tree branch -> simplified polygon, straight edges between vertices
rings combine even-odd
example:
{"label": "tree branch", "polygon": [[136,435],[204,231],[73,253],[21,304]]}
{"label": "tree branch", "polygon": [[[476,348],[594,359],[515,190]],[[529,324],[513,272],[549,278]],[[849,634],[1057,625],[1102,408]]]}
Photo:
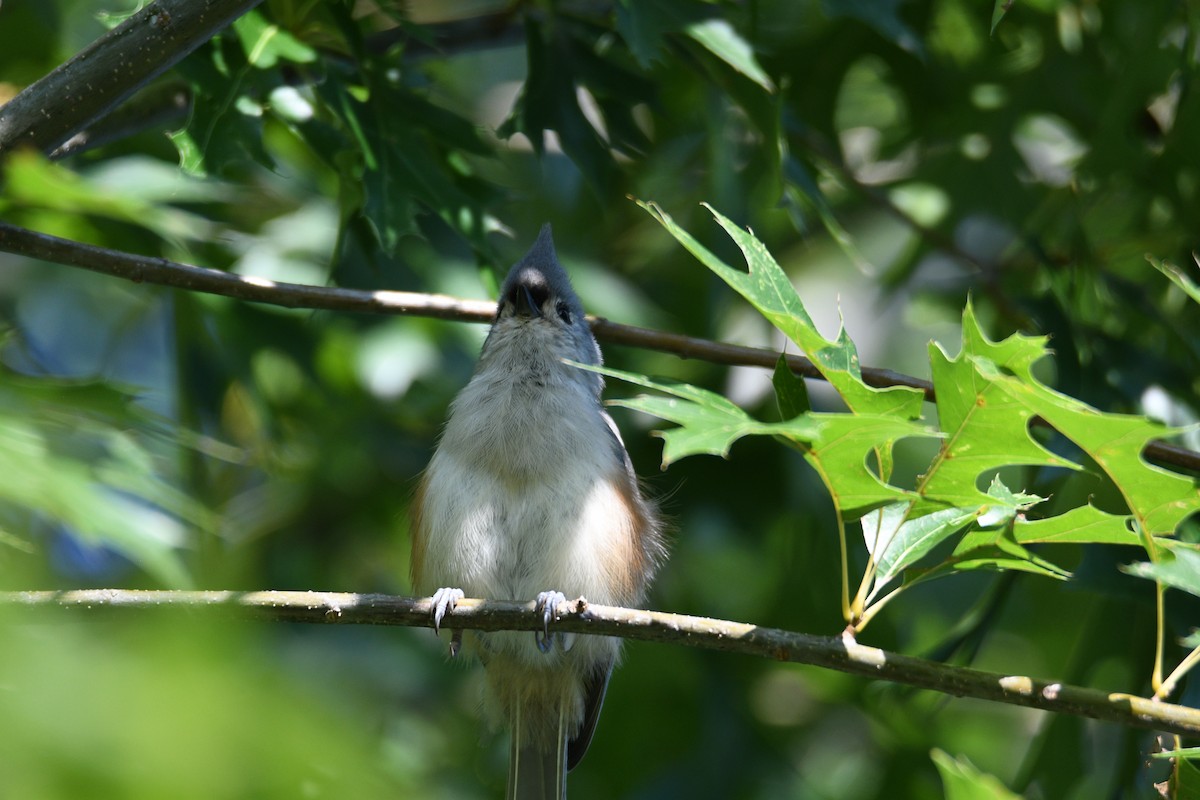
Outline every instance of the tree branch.
{"label": "tree branch", "polygon": [[[496,309],[494,302],[456,298],[450,296],[386,290],[373,291],[294,284],[250,277],[90,245],[25,229],[0,220],[0,251],[79,268],[124,279],[286,307],[349,312],[409,315],[490,324]],[[604,318],[588,317],[595,335],[602,341],[660,351],[719,364],[774,368],[780,354],[773,350],[729,344],[613,322]],[[921,390],[929,402],[937,400],[931,382],[886,369],[861,367],[864,382],[875,387],[906,386]],[[1200,453],[1161,441],[1149,443],[1144,455],[1160,462],[1200,473]],[[786,361],[795,374],[814,379],[824,379],[811,361],[801,355],[785,354]]]}
{"label": "tree branch", "polygon": [[[495,303],[439,295],[394,291],[371,291],[276,282],[89,245],[32,231],[0,220],[0,251],[80,268],[141,283],[147,283],[287,307],[350,312],[400,314],[488,324],[495,314]],[[603,318],[589,317],[592,329],[602,341],[660,351],[713,363],[773,368],[780,355],[777,351],[729,344],[613,322]],[[920,389],[931,403],[936,400],[931,382],[886,369],[862,367],[863,381],[875,387],[904,386]],[[1200,472],[1200,454],[1165,442],[1151,442],[1145,455],[1162,463]],[[821,373],[803,356],[788,354],[784,357],[795,374],[823,380]]]}
{"label": "tree branch", "polygon": [[[821,637],[735,622],[661,612],[594,605],[580,598],[560,605],[554,630],[682,645],[812,665],[957,696],[977,698],[1183,735],[1200,735],[1200,709],[1117,693],[944,664],[864,646],[847,637]],[[0,606],[30,609],[68,609],[90,613],[106,610],[180,609],[189,611],[218,610],[264,620],[328,624],[364,624],[431,627],[431,600],[376,594],[271,591],[253,592],[211,591],[145,591],[111,590],[0,592]],[[532,603],[465,599],[442,622],[446,629],[534,631],[543,624]]]}
{"label": "tree branch", "polygon": [[59,67],[26,88],[0,109],[0,157],[19,147],[31,147],[48,154],[84,128],[109,112],[150,80],[163,73],[241,15],[258,4],[262,0],[154,0]]}

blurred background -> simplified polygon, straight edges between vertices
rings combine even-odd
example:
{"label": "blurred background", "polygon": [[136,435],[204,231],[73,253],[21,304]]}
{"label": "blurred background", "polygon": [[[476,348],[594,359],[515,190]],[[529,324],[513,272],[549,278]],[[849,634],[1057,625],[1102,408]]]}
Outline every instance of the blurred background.
{"label": "blurred background", "polygon": [[[77,240],[278,281],[488,297],[546,220],[586,307],[612,320],[742,344],[784,348],[780,336],[629,199],[653,200],[730,264],[741,260],[700,202],[755,230],[790,275],[823,334],[832,338],[842,320],[866,363],[927,378],[930,340],[956,353],[961,311],[969,295],[994,339],[1017,331],[1052,335],[1047,382],[1099,408],[1193,424],[1200,381],[1198,307],[1150,261],[1168,262],[1195,278],[1200,216],[1200,108],[1195,89],[1200,11],[1190,2],[1020,0],[1004,15],[972,0],[561,2],[268,0],[98,125],[93,146],[53,156],[16,152],[3,165],[0,213],[6,221]],[[485,328],[447,321],[291,310],[141,285],[0,253],[0,589],[193,588],[409,592],[407,506],[454,393],[468,380]],[[33,619],[0,609],[0,795],[15,798],[497,797],[503,792],[507,745],[478,722],[480,671],[445,662],[445,644],[426,630],[275,625],[162,616]],[[569,783],[574,798],[946,798],[940,772],[986,771],[1026,798],[1144,797],[1164,769],[1148,761],[1149,733],[868,682],[834,672],[670,646],[631,643],[612,683],[594,746]],[[614,409],[638,471],[672,520],[672,557],[651,594],[650,607],[829,635],[842,631],[836,529],[829,497],[799,456],[765,438],[740,441],[727,459],[691,457],[662,472],[654,420]],[[978,572],[915,588],[877,617],[863,642],[950,662],[1145,695],[1153,656],[1153,585],[1119,573],[1139,552],[1093,547],[1039,551],[1076,574],[1070,582]],[[49,72],[136,8],[119,0],[6,0],[0,10],[0,102]],[[778,419],[768,374],[608,345],[609,365],[717,389],[763,419]],[[1028,472],[1024,489],[1045,496],[1096,492],[1094,479]],[[1171,665],[1199,609],[1171,595]],[[930,455],[915,446],[897,472],[914,474]],[[853,541],[852,572],[866,563],[861,541]],[[609,398],[635,394],[613,380]],[[834,401],[811,385],[818,408]]]}

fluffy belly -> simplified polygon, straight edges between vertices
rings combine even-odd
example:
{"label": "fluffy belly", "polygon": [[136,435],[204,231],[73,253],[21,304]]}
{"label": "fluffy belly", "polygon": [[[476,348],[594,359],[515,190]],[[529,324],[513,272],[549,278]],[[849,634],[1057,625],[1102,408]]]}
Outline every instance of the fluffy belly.
{"label": "fluffy belly", "polygon": [[621,604],[629,599],[628,557],[632,535],[629,503],[619,484],[608,478],[559,476],[553,481],[513,484],[465,465],[443,463],[431,467],[426,495],[435,505],[426,509],[429,539],[422,590],[457,585],[469,595],[497,599],[531,600],[541,591],[558,590],[571,598],[582,596],[601,604]]}

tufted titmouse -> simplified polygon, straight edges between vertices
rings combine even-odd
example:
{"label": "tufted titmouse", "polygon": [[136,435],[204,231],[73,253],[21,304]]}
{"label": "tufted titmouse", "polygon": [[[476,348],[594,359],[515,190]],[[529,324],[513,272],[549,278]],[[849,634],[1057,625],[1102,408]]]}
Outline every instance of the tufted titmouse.
{"label": "tufted titmouse", "polygon": [[563,360],[599,366],[602,355],[585,319],[582,306],[556,256],[549,225],[545,225],[531,250],[512,268],[502,286],[497,312],[472,379],[453,402],[444,433],[413,501],[412,576],[416,592],[434,595],[434,629],[459,598],[533,599],[547,623],[532,643],[516,632],[477,634],[470,638],[486,670],[488,715],[512,731],[508,798],[564,798],[566,773],[581,760],[590,742],[621,643],[612,637],[551,637],[548,628],[556,607],[569,596],[612,605],[637,605],[664,553],[658,514],[641,493],[619,433],[600,401],[603,379]]}

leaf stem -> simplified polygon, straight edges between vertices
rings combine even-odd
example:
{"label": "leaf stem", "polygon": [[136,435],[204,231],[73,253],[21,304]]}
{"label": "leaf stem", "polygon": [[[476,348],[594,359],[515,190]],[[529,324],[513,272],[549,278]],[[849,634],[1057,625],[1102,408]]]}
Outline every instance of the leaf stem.
{"label": "leaf stem", "polygon": [[848,550],[846,537],[845,524],[840,511],[835,509],[839,541],[841,570],[841,601],[843,618],[849,624],[855,627],[855,621],[861,610],[857,597],[853,608],[849,600],[849,577]]}
{"label": "leaf stem", "polygon": [[867,608],[862,613],[857,626],[857,631],[861,631],[865,629],[873,617],[896,596],[906,588],[906,584],[901,583],[882,597],[875,601]]}
{"label": "leaf stem", "polygon": [[1180,663],[1155,691],[1155,699],[1164,700],[1173,693],[1179,681],[1183,676],[1200,662],[1200,646],[1196,646]]}

